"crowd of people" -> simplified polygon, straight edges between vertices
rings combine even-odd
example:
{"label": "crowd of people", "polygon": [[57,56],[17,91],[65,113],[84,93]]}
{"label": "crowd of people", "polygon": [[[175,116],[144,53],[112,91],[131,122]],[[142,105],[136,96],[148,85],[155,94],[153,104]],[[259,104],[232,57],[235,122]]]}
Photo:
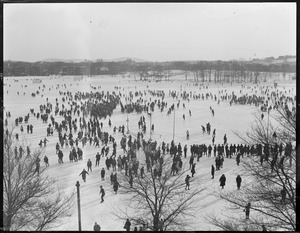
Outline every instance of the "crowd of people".
{"label": "crowd of people", "polygon": [[[139,132],[135,135],[126,133],[124,125],[117,125],[112,122],[113,111],[120,105],[122,114],[136,112],[141,114],[153,112],[157,110],[161,112],[165,111],[169,114],[180,106],[181,101],[200,100],[225,101],[229,102],[229,107],[233,104],[247,104],[255,106],[264,113],[266,105],[269,111],[278,108],[279,105],[284,106],[285,110],[291,114],[295,114],[296,110],[294,103],[295,98],[289,97],[287,92],[272,91],[269,87],[253,86],[254,95],[242,94],[243,88],[249,88],[244,86],[240,91],[240,96],[234,93],[228,94],[226,90],[222,90],[217,94],[207,92],[201,93],[170,91],[168,96],[178,102],[170,104],[166,101],[167,94],[162,90],[155,90],[128,92],[125,98],[126,105],[122,100],[124,93],[97,91],[85,92],[59,91],[61,102],[56,98],[54,103],[50,103],[47,97],[45,104],[41,104],[37,112],[32,108],[24,117],[18,116],[14,121],[15,127],[19,127],[22,134],[23,126],[27,125],[27,133],[33,134],[33,125],[28,122],[34,117],[46,125],[46,136],[37,143],[40,147],[47,147],[48,137],[57,137],[55,151],[58,157],[58,164],[64,164],[64,151],[69,150],[69,163],[77,162],[84,160],[83,147],[93,147],[99,150],[95,156],[95,167],[99,166],[101,158],[105,158],[106,170],[103,166],[101,170],[100,203],[104,202],[105,190],[111,185],[113,191],[116,195],[121,184],[116,175],[121,172],[128,176],[130,186],[134,185],[135,177],[143,177],[146,172],[153,171],[155,177],[159,178],[162,174],[164,160],[169,157],[173,159],[170,168],[170,173],[175,176],[183,170],[184,160],[189,161],[188,169],[191,175],[187,174],[185,180],[185,190],[193,189],[190,185],[190,180],[195,179],[196,165],[202,157],[213,158],[211,168],[211,175],[214,180],[215,172],[223,169],[225,159],[235,159],[238,167],[244,156],[256,156],[260,158],[261,163],[270,160],[273,167],[277,164],[283,166],[283,160],[291,158],[292,148],[292,143],[258,144],[251,145],[245,144],[228,143],[227,134],[224,135],[222,144],[215,144],[216,128],[212,133],[212,143],[190,144],[188,149],[186,142],[191,138],[187,130],[187,141],[183,142],[147,140],[145,136],[146,128],[146,118],[142,115],[137,123]],[[93,162],[88,158],[86,166],[79,175],[86,183],[88,172],[92,172]],[[21,146],[14,148],[15,159],[21,158],[26,150]],[[209,122],[205,126],[201,126],[202,132],[210,135],[212,127]],[[226,183],[226,177],[224,173],[219,180],[222,190]],[[242,179],[239,174],[236,178],[237,190],[241,188]],[[107,171],[111,171],[109,183],[105,183],[105,175]],[[40,159],[37,159],[35,172],[39,175]],[[8,120],[11,116],[10,112],[6,112],[5,126],[8,126]],[[251,207],[250,202],[245,208],[247,218]],[[45,154],[44,159],[45,166],[49,167],[49,159]],[[129,219],[124,226],[126,230],[130,229]],[[26,146],[27,156],[31,155],[30,147]],[[101,230],[100,226],[95,222],[94,230]],[[138,155],[137,151],[144,151],[144,157]],[[107,120],[108,131],[104,129],[104,124]],[[211,107],[212,118],[215,114],[215,110]],[[14,135],[19,141],[19,133]],[[185,108],[187,103],[183,103],[182,107]],[[204,91],[209,87],[202,87]],[[150,130],[154,131],[154,124]],[[191,109],[188,113],[191,117]],[[120,142],[115,138],[121,138]]]}

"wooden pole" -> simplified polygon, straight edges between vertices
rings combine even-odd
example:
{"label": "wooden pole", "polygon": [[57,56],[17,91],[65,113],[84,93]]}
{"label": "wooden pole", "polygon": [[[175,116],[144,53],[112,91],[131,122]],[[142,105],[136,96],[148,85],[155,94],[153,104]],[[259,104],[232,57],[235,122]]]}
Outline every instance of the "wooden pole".
{"label": "wooden pole", "polygon": [[81,231],[81,218],[80,203],[80,192],[79,188],[80,186],[79,181],[77,181],[75,186],[77,187],[77,193],[78,209],[78,223],[79,231]]}

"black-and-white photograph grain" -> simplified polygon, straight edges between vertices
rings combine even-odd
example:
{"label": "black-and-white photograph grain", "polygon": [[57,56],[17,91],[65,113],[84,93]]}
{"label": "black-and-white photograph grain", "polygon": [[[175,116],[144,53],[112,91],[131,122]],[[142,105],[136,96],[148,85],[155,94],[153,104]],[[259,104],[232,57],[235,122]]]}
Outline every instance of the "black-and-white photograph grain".
{"label": "black-and-white photograph grain", "polygon": [[299,230],[296,219],[296,2],[259,3],[150,3],[57,3],[3,3],[3,222],[5,231],[292,231]]}

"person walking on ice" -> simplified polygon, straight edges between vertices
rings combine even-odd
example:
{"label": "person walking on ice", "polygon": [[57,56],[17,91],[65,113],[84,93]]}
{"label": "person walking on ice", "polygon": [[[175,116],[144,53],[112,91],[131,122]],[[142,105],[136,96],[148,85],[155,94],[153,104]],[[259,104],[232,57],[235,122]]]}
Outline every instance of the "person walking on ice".
{"label": "person walking on ice", "polygon": [[44,162],[47,168],[49,165],[49,160],[47,156],[45,154],[44,158]]}
{"label": "person walking on ice", "polygon": [[196,174],[195,169],[196,164],[195,162],[192,166],[191,173],[192,173],[192,177],[194,177],[195,172]]}
{"label": "person walking on ice", "polygon": [[211,170],[212,179],[214,179],[215,169],[214,165],[212,165]]}
{"label": "person walking on ice", "polygon": [[245,207],[244,211],[246,214],[246,219],[249,219],[251,205],[250,201]]}
{"label": "person walking on ice", "polygon": [[48,138],[44,138],[43,143],[44,143],[44,147],[46,147],[47,143],[48,142],[50,142],[46,139]]}
{"label": "person walking on ice", "polygon": [[239,166],[241,153],[239,151],[236,156],[236,160],[237,166]]}
{"label": "person walking on ice", "polygon": [[102,168],[101,173],[101,180],[104,181],[105,174],[105,170],[106,169]]}
{"label": "person walking on ice", "polygon": [[242,179],[239,174],[236,178],[237,188],[239,191],[240,189],[241,183],[242,181]]}
{"label": "person walking on ice", "polygon": [[280,203],[281,203],[285,204],[286,198],[286,190],[285,186],[284,186],[280,193],[281,193],[281,199]]}
{"label": "person walking on ice", "polygon": [[189,181],[191,177],[188,175],[187,175],[185,179],[186,186],[185,189],[186,191],[188,187],[188,190],[190,190],[189,188],[190,184]]}
{"label": "person walking on ice", "polygon": [[101,229],[100,225],[97,224],[97,222],[95,222],[94,228],[93,226],[94,231],[100,231]]}
{"label": "person walking on ice", "polygon": [[100,186],[100,191],[99,196],[101,193],[101,202],[100,203],[104,202],[105,191],[104,190],[102,186]]}
{"label": "person walking on ice", "polygon": [[184,158],[186,158],[187,154],[187,145],[185,145],[184,148]]}
{"label": "person walking on ice", "polygon": [[92,162],[89,158],[87,162],[88,172],[90,169],[92,173]]}
{"label": "person walking on ice", "polygon": [[224,140],[224,144],[225,146],[227,142],[227,138],[226,133],[223,138]]}
{"label": "person walking on ice", "polygon": [[86,181],[86,174],[88,174],[89,175],[87,171],[84,169],[83,170],[79,175],[79,176],[82,175],[82,178],[85,183]]}
{"label": "person walking on ice", "polygon": [[38,157],[35,162],[36,168],[34,174],[37,173],[39,176],[40,164],[40,160]]}
{"label": "person walking on ice", "polygon": [[220,184],[220,185],[222,188],[223,190],[226,182],[226,178],[224,174],[223,173],[219,180]]}
{"label": "person walking on ice", "polygon": [[113,185],[113,189],[115,193],[116,195],[119,187],[119,182],[116,180],[115,180]]}
{"label": "person walking on ice", "polygon": [[188,169],[191,169],[194,162],[194,156],[192,154],[189,161],[190,168]]}
{"label": "person walking on ice", "polygon": [[127,219],[124,226],[124,229],[126,229],[126,231],[130,231],[131,223],[129,220],[130,219]]}
{"label": "person walking on ice", "polygon": [[100,159],[101,155],[100,156],[99,152],[97,152],[96,157],[96,162],[95,166],[99,166]]}

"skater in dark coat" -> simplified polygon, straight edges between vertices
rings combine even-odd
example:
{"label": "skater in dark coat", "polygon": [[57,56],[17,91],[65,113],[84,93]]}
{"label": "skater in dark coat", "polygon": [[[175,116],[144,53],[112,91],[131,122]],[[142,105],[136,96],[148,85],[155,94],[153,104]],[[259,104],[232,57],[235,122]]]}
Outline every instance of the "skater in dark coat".
{"label": "skater in dark coat", "polygon": [[36,166],[36,168],[34,173],[37,173],[39,176],[40,164],[40,160],[38,157],[35,162]]}
{"label": "skater in dark coat", "polygon": [[185,189],[186,191],[188,187],[188,191],[189,189],[190,184],[189,181],[191,177],[188,175],[187,175],[185,179],[186,186]]}
{"label": "skater in dark coat", "polygon": [[30,153],[31,153],[29,146],[27,146],[27,157],[30,157]]}
{"label": "skater in dark coat", "polygon": [[101,178],[103,182],[104,180],[105,174],[105,170],[106,169],[102,168],[101,173]]}
{"label": "skater in dark coat", "polygon": [[282,203],[284,204],[286,200],[286,189],[284,186],[283,188],[280,193],[281,193],[281,199],[282,197],[281,202]]}
{"label": "skater in dark coat", "polygon": [[140,170],[140,173],[142,180],[144,176],[144,168],[143,166]]}
{"label": "skater in dark coat", "polygon": [[130,231],[131,223],[129,220],[130,219],[127,219],[124,226],[124,229],[126,229],[126,231]]}
{"label": "skater in dark coat", "polygon": [[245,210],[246,215],[246,219],[249,219],[249,217],[251,205],[250,201],[245,207],[244,212]]}
{"label": "skater in dark coat", "polygon": [[227,141],[227,137],[225,133],[223,140],[224,138],[224,145],[226,145]]}
{"label": "skater in dark coat", "polygon": [[99,166],[100,159],[101,155],[100,156],[99,152],[97,152],[96,157],[96,162],[95,166]]}
{"label": "skater in dark coat", "polygon": [[191,169],[193,164],[194,158],[192,154],[189,161],[190,167],[189,169]]}
{"label": "skater in dark coat", "polygon": [[212,165],[211,170],[212,179],[214,179],[215,169],[214,165]]}
{"label": "skater in dark coat", "polygon": [[116,180],[115,179],[113,186],[114,191],[117,195],[118,188],[119,186],[119,182]]}
{"label": "skater in dark coat", "polygon": [[85,183],[86,181],[86,174],[88,174],[89,175],[87,171],[84,169],[83,170],[79,175],[79,176],[82,175],[82,179],[83,179]]}
{"label": "skater in dark coat", "polygon": [[108,171],[110,167],[110,160],[107,156],[105,162],[107,169]]}
{"label": "skater in dark coat", "polygon": [[237,153],[236,160],[237,165],[239,166],[241,153],[239,153],[241,152]]}
{"label": "skater in dark coat", "polygon": [[196,164],[195,163],[192,165],[191,174],[192,172],[192,177],[194,177],[194,175],[196,172],[195,173],[195,168]]}
{"label": "skater in dark coat", "polygon": [[101,229],[100,225],[96,224],[98,223],[96,221],[93,229],[95,230],[93,231],[100,231]]}
{"label": "skater in dark coat", "polygon": [[88,172],[90,169],[92,173],[92,162],[89,158],[87,162]]}
{"label": "skater in dark coat", "polygon": [[14,149],[15,157],[15,159],[18,159],[18,150],[16,146]]}
{"label": "skater in dark coat", "polygon": [[239,174],[236,178],[237,188],[239,190],[241,185],[242,179]]}
{"label": "skater in dark coat", "polygon": [[185,145],[184,148],[184,158],[186,158],[187,154],[187,145]]}
{"label": "skater in dark coat", "polygon": [[58,143],[56,145],[56,153],[59,151],[60,147]]}
{"label": "skater in dark coat", "polygon": [[131,174],[130,177],[129,183],[131,188],[132,188],[133,182],[133,176]]}
{"label": "skater in dark coat", "polygon": [[100,191],[99,196],[101,193],[101,203],[104,202],[105,191],[104,190],[102,186],[100,186]]}
{"label": "skater in dark coat", "polygon": [[44,162],[47,168],[49,165],[49,161],[47,156],[45,154],[44,161]]}
{"label": "skater in dark coat", "polygon": [[113,185],[114,181],[114,174],[112,172],[110,176],[111,185]]}
{"label": "skater in dark coat", "polygon": [[224,174],[223,173],[219,180],[220,183],[220,187],[221,185],[223,190],[224,187],[226,182],[226,178]]}

